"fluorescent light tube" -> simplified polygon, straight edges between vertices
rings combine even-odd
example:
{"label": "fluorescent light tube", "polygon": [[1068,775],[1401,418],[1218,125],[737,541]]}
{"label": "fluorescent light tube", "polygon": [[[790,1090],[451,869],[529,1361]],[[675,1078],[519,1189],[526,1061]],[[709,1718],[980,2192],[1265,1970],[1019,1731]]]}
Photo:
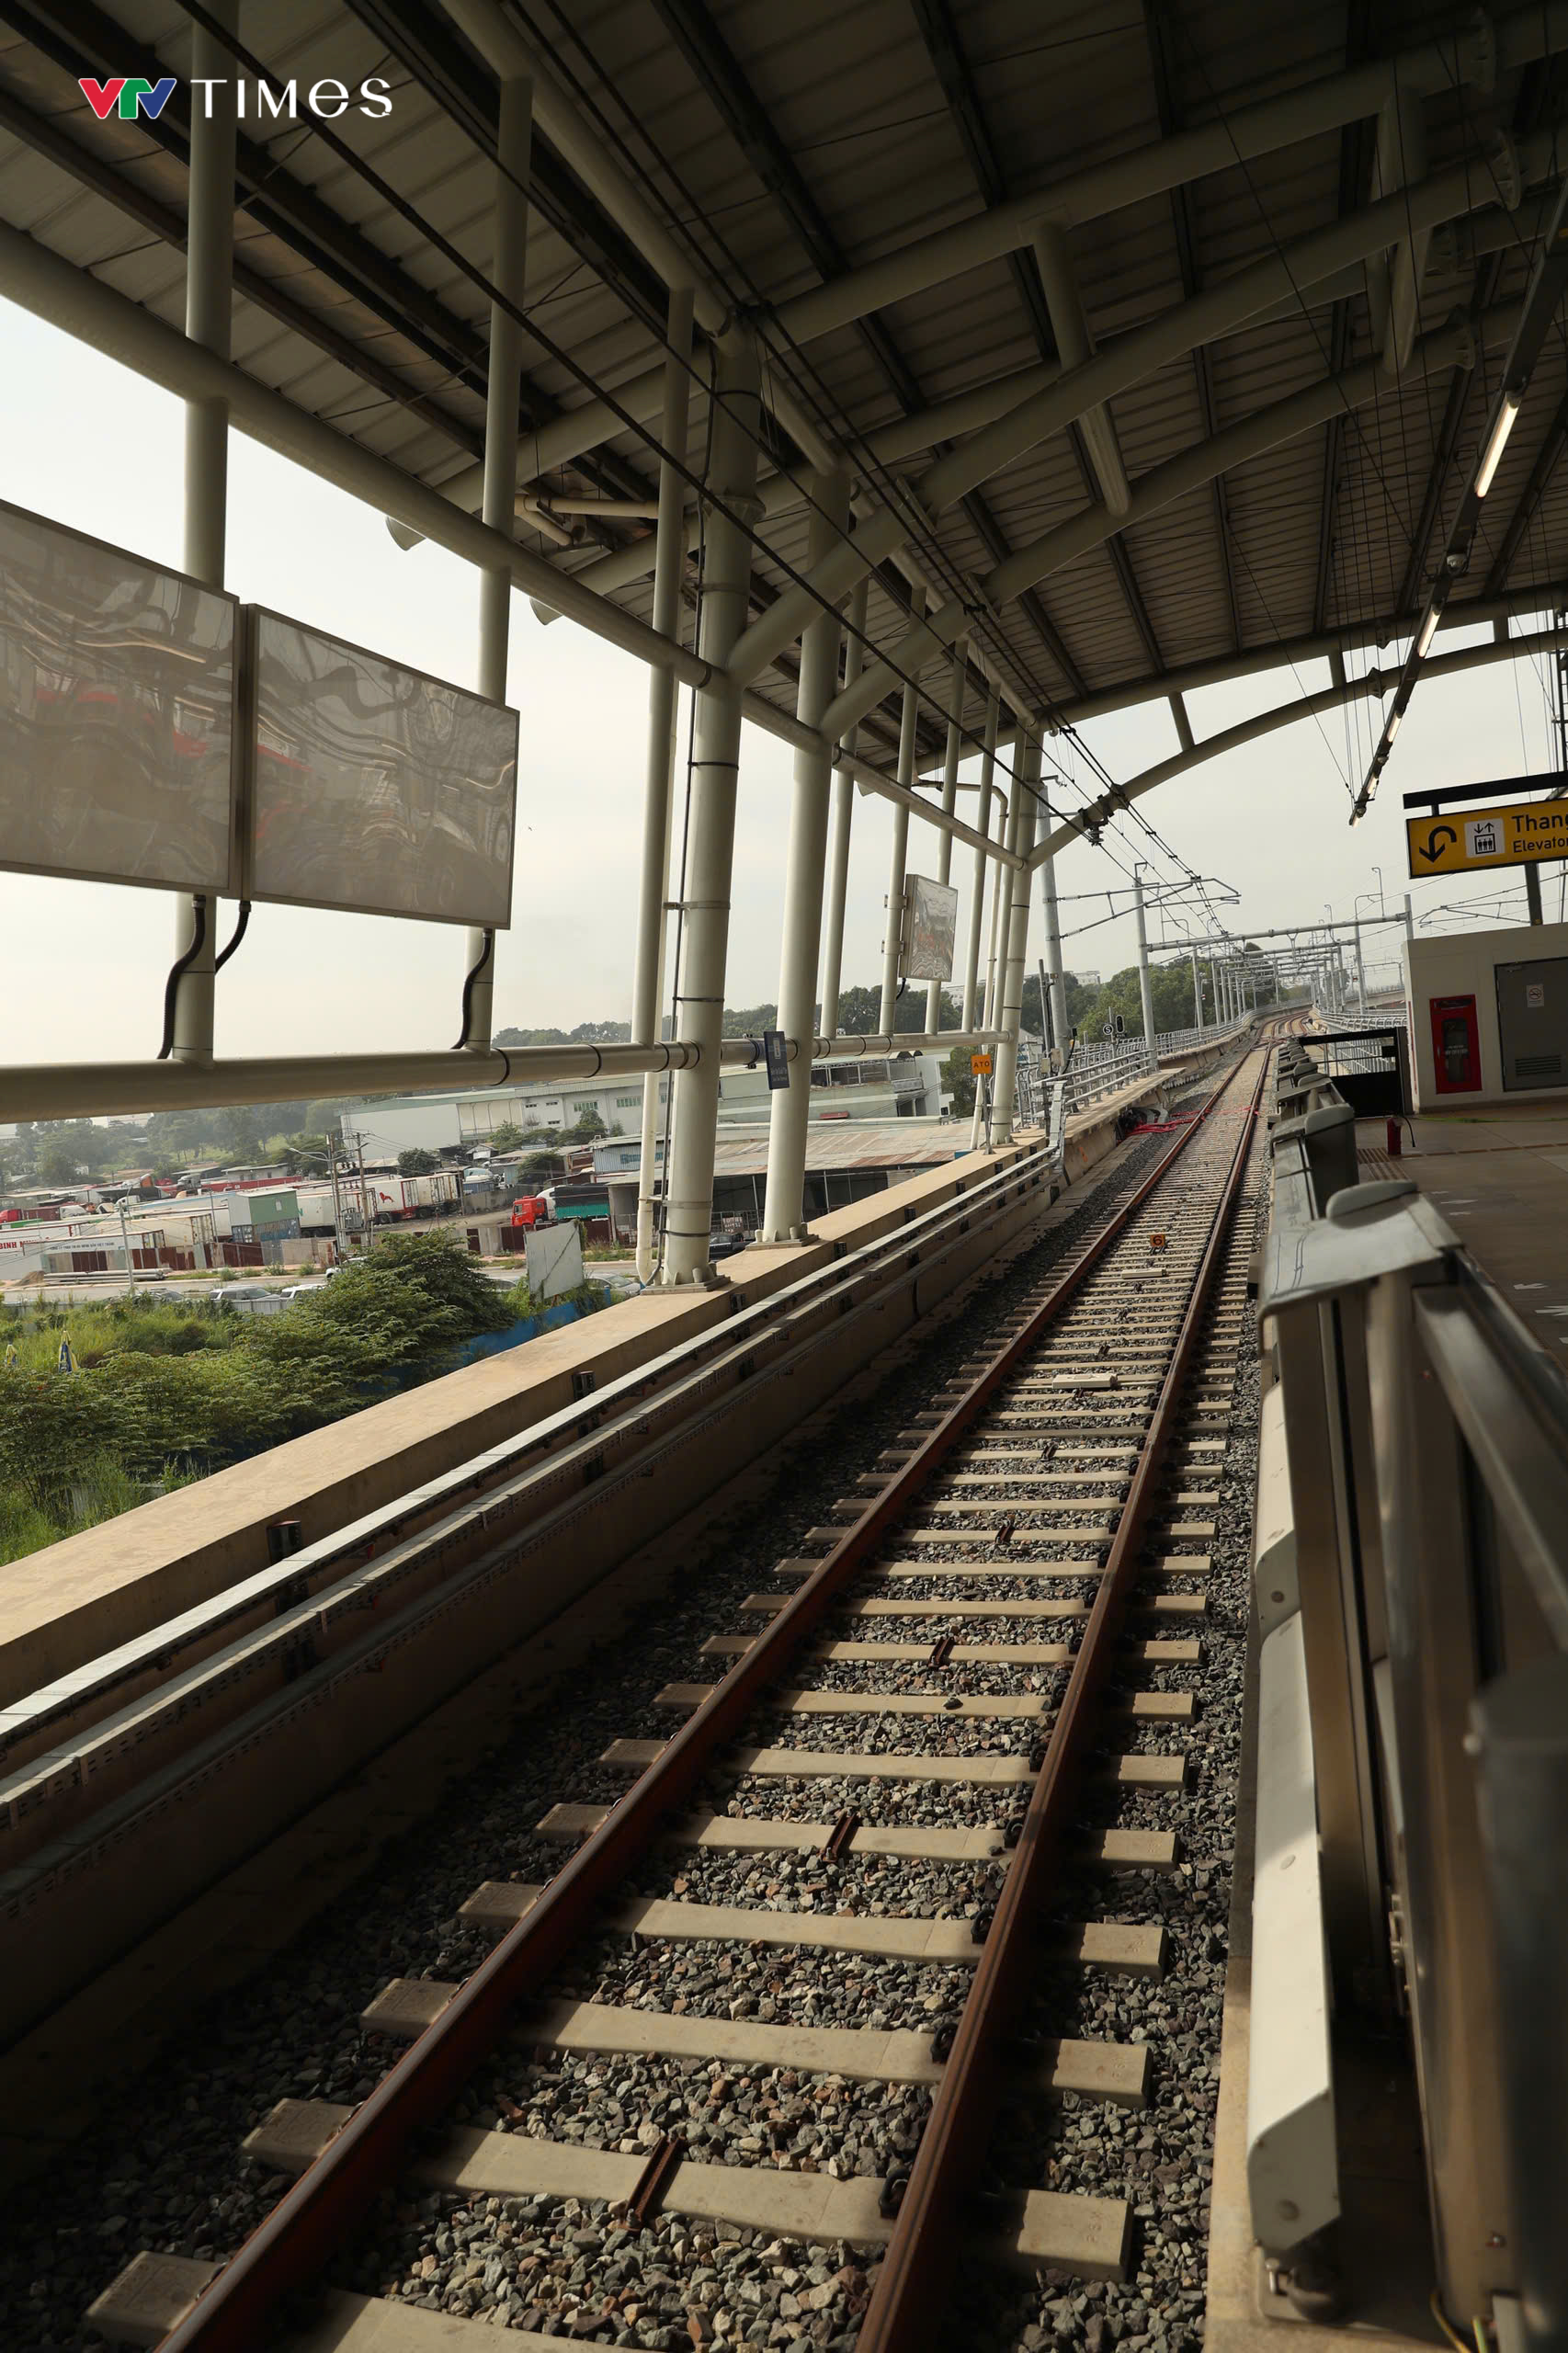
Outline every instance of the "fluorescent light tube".
{"label": "fluorescent light tube", "polygon": [[1429,607],[1422,623],[1415,645],[1415,652],[1417,658],[1424,658],[1436,634],[1439,618],[1437,608],[1434,606]]}
{"label": "fluorescent light tube", "polygon": [[1484,496],[1489,490],[1519,410],[1522,393],[1505,392],[1484,449],[1475,481],[1475,489],[1477,496]]}

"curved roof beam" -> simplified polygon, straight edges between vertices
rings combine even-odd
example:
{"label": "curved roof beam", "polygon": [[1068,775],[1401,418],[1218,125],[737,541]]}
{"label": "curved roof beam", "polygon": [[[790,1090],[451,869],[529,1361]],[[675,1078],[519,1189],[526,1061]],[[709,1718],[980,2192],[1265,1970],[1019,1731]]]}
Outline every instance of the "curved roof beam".
{"label": "curved roof beam", "polygon": [[[1087,825],[1108,820],[1126,803],[1221,755],[1239,748],[1306,718],[1319,716],[1350,702],[1392,691],[1401,674],[1399,665],[1374,670],[1291,700],[1207,738],[1138,774],[1117,788],[1113,801],[1103,796],[1075,813],[1074,823],[1060,827],[1032,849],[1028,862],[1034,867],[1083,836]],[[1568,625],[1426,658],[1423,677],[1447,676],[1503,661],[1535,657],[1568,648]]]}
{"label": "curved roof beam", "polygon": [[[1298,292],[1405,235],[1471,210],[1481,188],[1472,162],[1460,165],[1275,251],[1063,372],[994,423],[971,435],[928,470],[905,502],[909,514],[883,508],[863,522],[853,546],[839,545],[808,574],[808,586],[789,590],[738,641],[730,668],[749,684],[795,641],[823,597],[835,602],[900,544],[996,472],[1117,394],[1272,306],[1295,301]],[[1531,182],[1554,175],[1553,132],[1548,129],[1520,145],[1521,176]]]}

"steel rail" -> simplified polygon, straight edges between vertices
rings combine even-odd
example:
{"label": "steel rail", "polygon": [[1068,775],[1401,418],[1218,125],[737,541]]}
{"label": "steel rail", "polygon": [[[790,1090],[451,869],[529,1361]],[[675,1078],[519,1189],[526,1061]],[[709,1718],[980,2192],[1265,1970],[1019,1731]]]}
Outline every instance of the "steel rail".
{"label": "steel rail", "polygon": [[1027,1992],[1028,1972],[1038,1959],[1038,1927],[1078,1795],[1078,1771],[1095,1731],[1093,1709],[1110,1671],[1159,1478],[1177,1420],[1183,1390],[1232,1223],[1268,1066],[1265,1052],[1173,1354],[1038,1778],[1032,1787],[1012,1868],[1006,1875],[862,2325],[856,2353],[914,2353],[952,2343],[946,2296],[962,2200],[972,2188],[996,2103],[1006,2032]]}
{"label": "steel rail", "polygon": [[253,2353],[278,2302],[318,2274],[392,2175],[413,2136],[437,2119],[505,2029],[510,2013],[537,1992],[589,1927],[599,1907],[658,1836],[667,1816],[685,1802],[767,1686],[776,1680],[857,1571],[869,1558],[1184,1152],[1233,1082],[1233,1071],[1058,1281],[1020,1331],[1004,1347],[679,1731],[420,2037],[354,2112],[335,2139],[272,2210],[162,2344],[167,2353]]}

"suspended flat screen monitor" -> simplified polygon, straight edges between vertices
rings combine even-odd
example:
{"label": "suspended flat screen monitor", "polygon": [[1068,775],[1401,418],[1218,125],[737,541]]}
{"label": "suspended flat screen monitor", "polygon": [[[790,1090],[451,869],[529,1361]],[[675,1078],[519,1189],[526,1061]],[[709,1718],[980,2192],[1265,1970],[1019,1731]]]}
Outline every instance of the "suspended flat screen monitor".
{"label": "suspended flat screen monitor", "polygon": [[509,923],[518,732],[517,712],[260,608],[249,608],[247,748],[252,766],[247,896],[263,900],[500,927]]}
{"label": "suspended flat screen monitor", "polygon": [[0,502],[0,867],[66,877],[210,892],[233,891],[237,859],[234,789],[236,602],[221,592]]}

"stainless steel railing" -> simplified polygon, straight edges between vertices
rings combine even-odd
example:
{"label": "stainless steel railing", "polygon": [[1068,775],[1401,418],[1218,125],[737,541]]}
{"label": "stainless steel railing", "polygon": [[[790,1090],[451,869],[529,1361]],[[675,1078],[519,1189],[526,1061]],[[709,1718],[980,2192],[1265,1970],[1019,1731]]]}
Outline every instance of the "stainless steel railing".
{"label": "stainless steel railing", "polygon": [[[1412,1183],[1358,1184],[1352,1114],[1332,1086],[1287,1048],[1279,1063],[1273,1135],[1274,1208],[1259,1295],[1267,1368],[1283,1397],[1277,1423],[1288,1473],[1289,1542],[1265,1541],[1262,1474],[1257,1592],[1265,1661],[1280,1673],[1280,1599],[1295,1602],[1324,1949],[1336,2014],[1392,2020],[1407,2009],[1424,2119],[1434,2237],[1443,2302],[1464,2321],[1487,2313],[1532,2347],[1568,2344],[1568,2034],[1561,1992],[1568,1974],[1568,1387],[1560,1370]],[[1288,2274],[1301,2247],[1280,2211],[1334,2212],[1303,2105],[1269,2104],[1267,2049],[1254,2049],[1254,2231]],[[1254,2040],[1303,2030],[1254,1982]],[[1263,1950],[1281,1897],[1260,1853],[1254,1915]],[[1306,2191],[1281,2191],[1276,2161],[1292,2146]],[[1266,1790],[1288,1769],[1277,1754],[1259,1753]]]}

